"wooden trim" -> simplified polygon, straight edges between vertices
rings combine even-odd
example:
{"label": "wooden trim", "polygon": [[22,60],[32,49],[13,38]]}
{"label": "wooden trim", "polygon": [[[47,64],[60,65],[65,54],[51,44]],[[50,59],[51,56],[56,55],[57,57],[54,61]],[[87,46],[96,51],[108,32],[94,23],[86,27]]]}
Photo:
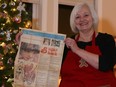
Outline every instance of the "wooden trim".
{"label": "wooden trim", "polygon": [[21,0],[22,2],[26,2],[30,3],[39,4],[40,0]]}
{"label": "wooden trim", "polygon": [[[59,5],[60,4],[72,6],[76,5],[78,2],[87,1],[85,0],[69,0],[71,1],[67,0],[58,0]],[[95,0],[89,0],[86,2],[93,2],[93,4],[95,4]]]}
{"label": "wooden trim", "polygon": [[53,9],[54,7],[53,12],[54,15],[53,20],[54,24],[53,25],[53,32],[58,33],[58,0],[55,0],[54,2]]}
{"label": "wooden trim", "polygon": [[33,8],[32,12],[33,10],[32,15],[32,28],[35,29],[40,29],[41,26],[39,22],[40,22],[40,19],[41,15],[39,11],[41,11],[39,9],[39,5],[37,4],[33,4]]}
{"label": "wooden trim", "polygon": [[58,3],[61,4],[65,5],[74,6],[75,5],[77,1],[76,2],[72,1],[60,0],[58,0]]}

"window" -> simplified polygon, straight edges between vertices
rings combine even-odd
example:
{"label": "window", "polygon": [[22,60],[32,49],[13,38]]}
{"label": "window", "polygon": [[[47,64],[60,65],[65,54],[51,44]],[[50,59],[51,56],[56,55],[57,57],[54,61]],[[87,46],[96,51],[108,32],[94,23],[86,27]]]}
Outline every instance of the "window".
{"label": "window", "polygon": [[30,14],[31,12],[32,16],[31,14],[32,18],[32,28],[35,29],[40,29],[41,26],[40,23],[41,25],[40,21],[41,23],[40,18],[41,14],[39,13],[40,7],[39,9],[40,3],[39,5],[39,0],[22,0],[22,3],[23,1],[26,5],[27,6],[26,9],[29,13]]}

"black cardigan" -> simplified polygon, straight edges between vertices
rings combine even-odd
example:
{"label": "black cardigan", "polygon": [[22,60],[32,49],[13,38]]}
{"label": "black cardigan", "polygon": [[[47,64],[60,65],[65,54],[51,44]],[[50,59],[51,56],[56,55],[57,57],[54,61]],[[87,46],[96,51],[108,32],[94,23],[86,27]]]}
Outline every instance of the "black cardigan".
{"label": "black cardigan", "polygon": [[[99,47],[101,51],[102,55],[99,56],[99,69],[100,71],[104,71],[113,70],[114,63],[115,65],[116,63],[116,57],[115,59],[116,56],[115,51],[116,53],[115,49],[116,50],[115,46],[115,42],[113,36],[109,34],[105,33],[98,33],[98,34],[95,40],[96,41],[96,45],[99,46]],[[85,48],[88,44],[89,46],[93,44],[92,43],[90,40],[90,42],[86,42],[78,41],[77,44],[79,48],[85,49]],[[64,51],[64,53],[62,63],[63,63],[67,54],[68,50],[71,50],[69,49],[65,46]],[[72,37],[70,37],[74,39],[75,35]]]}

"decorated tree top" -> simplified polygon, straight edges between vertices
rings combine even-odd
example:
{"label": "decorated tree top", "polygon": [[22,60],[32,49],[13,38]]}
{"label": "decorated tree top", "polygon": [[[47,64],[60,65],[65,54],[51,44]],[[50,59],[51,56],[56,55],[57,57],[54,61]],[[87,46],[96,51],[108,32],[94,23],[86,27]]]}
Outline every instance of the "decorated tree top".
{"label": "decorated tree top", "polygon": [[0,0],[0,86],[1,87],[1,85],[7,87],[12,87],[11,82],[13,81],[14,65],[15,57],[17,52],[17,48],[18,48],[16,43],[15,42],[15,38],[16,34],[20,31],[19,27],[31,28],[32,24],[31,26],[31,18],[30,18],[28,13],[25,9],[25,4],[23,3],[19,0]]}

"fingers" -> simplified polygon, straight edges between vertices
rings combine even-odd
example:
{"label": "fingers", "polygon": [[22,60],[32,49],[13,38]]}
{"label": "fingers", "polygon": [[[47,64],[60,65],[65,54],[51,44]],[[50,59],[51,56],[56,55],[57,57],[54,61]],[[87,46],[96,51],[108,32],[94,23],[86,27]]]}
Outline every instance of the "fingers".
{"label": "fingers", "polygon": [[18,45],[19,44],[21,35],[24,33],[20,32],[16,35],[15,40],[15,41]]}
{"label": "fingers", "polygon": [[70,38],[66,38],[64,41],[67,47],[70,48],[75,44],[75,40]]}

